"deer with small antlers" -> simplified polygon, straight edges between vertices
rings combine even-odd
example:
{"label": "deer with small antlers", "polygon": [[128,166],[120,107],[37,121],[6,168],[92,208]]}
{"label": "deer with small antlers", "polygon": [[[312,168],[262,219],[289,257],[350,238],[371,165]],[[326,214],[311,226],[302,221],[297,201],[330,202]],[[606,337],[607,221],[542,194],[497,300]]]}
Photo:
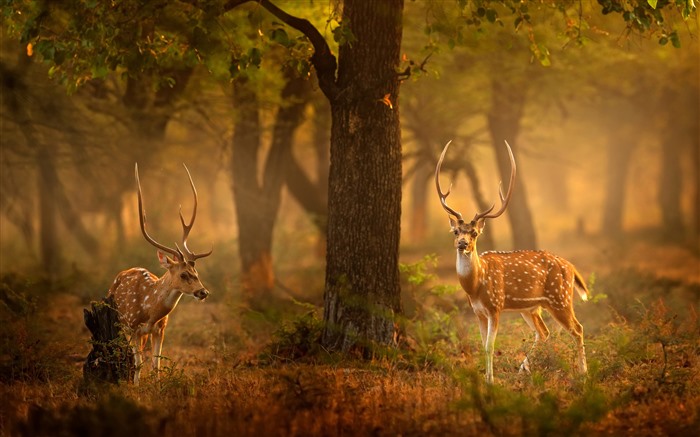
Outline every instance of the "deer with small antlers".
{"label": "deer with small antlers", "polygon": [[167,270],[161,278],[144,268],[132,268],[119,273],[108,291],[108,295],[113,297],[120,316],[120,322],[130,330],[130,342],[134,353],[136,369],[133,382],[138,386],[143,352],[149,336],[151,340],[152,365],[155,370],[159,370],[163,339],[169,315],[174,309],[183,295],[192,296],[199,301],[204,301],[210,293],[202,284],[195,266],[195,260],[211,255],[212,250],[206,253],[196,254],[188,249],[187,240],[195,221],[197,210],[197,192],[189,170],[185,167],[194,197],[194,205],[191,219],[188,225],[184,220],[181,209],[179,215],[183,230],[182,249],[176,243],[174,249],[159,243],[150,236],[146,229],[146,216],[144,208],[137,164],[135,164],[135,175],[138,191],[138,205],[141,231],[148,242],[157,248],[157,256],[162,267]]}
{"label": "deer with small antlers", "polygon": [[[578,370],[584,375],[587,371],[582,326],[575,317],[573,306],[574,289],[585,302],[588,298],[588,290],[581,276],[570,262],[546,251],[522,250],[507,252],[486,252],[479,255],[476,248],[476,241],[483,231],[487,219],[495,219],[504,213],[511,198],[516,174],[516,164],[511,148],[506,141],[511,165],[511,174],[507,193],[503,195],[502,186],[498,186],[501,208],[494,213],[495,204],[483,212],[477,213],[471,221],[465,221],[461,214],[448,206],[446,200],[451,190],[451,185],[444,194],[440,188],[439,175],[442,163],[451,141],[444,147],[436,167],[435,180],[438,195],[442,206],[449,216],[451,230],[455,236],[455,246],[457,251],[456,268],[460,284],[465,291],[478,320],[482,342],[486,353],[486,381],[493,384],[493,360],[494,344],[498,329],[500,313],[506,311],[518,311],[535,334],[535,341],[532,348],[549,337],[549,331],[541,316],[541,308],[546,309],[560,325],[570,333],[576,342]],[[530,370],[527,356],[521,366],[521,370]]]}

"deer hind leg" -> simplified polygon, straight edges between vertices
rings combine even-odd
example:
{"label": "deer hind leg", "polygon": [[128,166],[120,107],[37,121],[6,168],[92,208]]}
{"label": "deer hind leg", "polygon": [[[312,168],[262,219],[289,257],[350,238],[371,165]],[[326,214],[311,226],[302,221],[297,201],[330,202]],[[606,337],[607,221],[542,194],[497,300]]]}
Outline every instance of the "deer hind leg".
{"label": "deer hind leg", "polygon": [[488,329],[487,332],[487,336],[485,344],[486,358],[486,379],[488,384],[493,384],[493,358],[495,339],[497,334],[498,328],[499,320],[497,315],[489,315],[487,325]]}
{"label": "deer hind leg", "polygon": [[577,361],[578,369],[581,374],[587,374],[587,368],[583,335],[583,328],[574,315],[573,308],[570,307],[563,310],[553,311],[555,310],[550,310],[550,312],[563,328],[567,330],[575,340],[577,349]]}
{"label": "deer hind leg", "polygon": [[539,308],[534,310],[521,312],[521,315],[528,325],[535,333],[535,341],[528,352],[520,367],[519,371],[530,373],[529,362],[528,358],[540,341],[545,341],[549,335],[549,331],[541,316],[541,309]]}

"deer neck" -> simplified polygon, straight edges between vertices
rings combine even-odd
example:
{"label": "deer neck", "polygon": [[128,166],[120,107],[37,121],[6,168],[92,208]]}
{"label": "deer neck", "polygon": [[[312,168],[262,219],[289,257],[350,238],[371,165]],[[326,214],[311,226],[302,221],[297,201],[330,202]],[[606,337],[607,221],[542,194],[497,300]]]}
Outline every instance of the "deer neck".
{"label": "deer neck", "polygon": [[182,296],[182,292],[173,286],[170,272],[166,272],[156,283],[156,293],[159,304],[167,311],[166,315],[170,313],[176,306]]}
{"label": "deer neck", "polygon": [[475,246],[474,250],[470,252],[457,251],[456,268],[459,280],[462,287],[469,295],[475,294],[481,277],[482,275],[483,265]]}

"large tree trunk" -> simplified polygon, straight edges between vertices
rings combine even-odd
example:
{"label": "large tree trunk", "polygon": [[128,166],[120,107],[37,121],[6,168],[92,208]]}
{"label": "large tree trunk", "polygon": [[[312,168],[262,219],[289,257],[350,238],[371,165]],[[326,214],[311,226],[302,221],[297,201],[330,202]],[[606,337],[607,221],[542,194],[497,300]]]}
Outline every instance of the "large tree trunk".
{"label": "large tree trunk", "polygon": [[[506,184],[510,177],[511,165],[504,141],[508,141],[512,148],[514,155],[518,156],[518,144],[517,140],[526,99],[527,89],[523,83],[510,81],[506,78],[497,77],[491,81],[492,99],[492,105],[488,115],[488,125],[496,155],[498,167],[503,183]],[[518,249],[537,249],[537,240],[532,215],[529,208],[527,198],[527,191],[525,187],[522,166],[519,166],[517,179],[507,212],[513,235],[513,248]]]}
{"label": "large tree trunk", "polygon": [[[325,326],[321,341],[327,348],[346,351],[356,348],[367,357],[376,345],[394,345],[397,337],[395,317],[401,310],[398,256],[400,234],[402,161],[398,107],[399,83],[396,71],[399,61],[401,40],[403,0],[372,2],[361,0],[348,0],[344,2],[343,22],[348,24],[356,40],[340,47],[337,82],[340,92],[331,102],[332,120],[329,189],[328,244],[324,306]],[[393,108],[381,101],[385,94],[391,100]]]}

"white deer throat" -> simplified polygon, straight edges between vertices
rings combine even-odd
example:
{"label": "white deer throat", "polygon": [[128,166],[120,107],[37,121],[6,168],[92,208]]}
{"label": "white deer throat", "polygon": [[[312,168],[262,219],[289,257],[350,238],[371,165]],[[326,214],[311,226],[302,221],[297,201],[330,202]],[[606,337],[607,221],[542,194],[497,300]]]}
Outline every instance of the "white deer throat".
{"label": "white deer throat", "polygon": [[471,274],[473,270],[473,266],[472,257],[471,253],[466,253],[458,250],[457,253],[456,266],[456,270],[459,277],[466,278]]}
{"label": "white deer throat", "polygon": [[166,295],[164,301],[165,306],[169,309],[172,310],[177,305],[183,294],[178,290],[170,290]]}
{"label": "white deer throat", "polygon": [[162,281],[159,286],[154,292],[157,296],[158,303],[165,309],[168,313],[173,310],[178,303],[181,298],[183,294],[180,290],[170,288],[170,283],[166,281]]}

